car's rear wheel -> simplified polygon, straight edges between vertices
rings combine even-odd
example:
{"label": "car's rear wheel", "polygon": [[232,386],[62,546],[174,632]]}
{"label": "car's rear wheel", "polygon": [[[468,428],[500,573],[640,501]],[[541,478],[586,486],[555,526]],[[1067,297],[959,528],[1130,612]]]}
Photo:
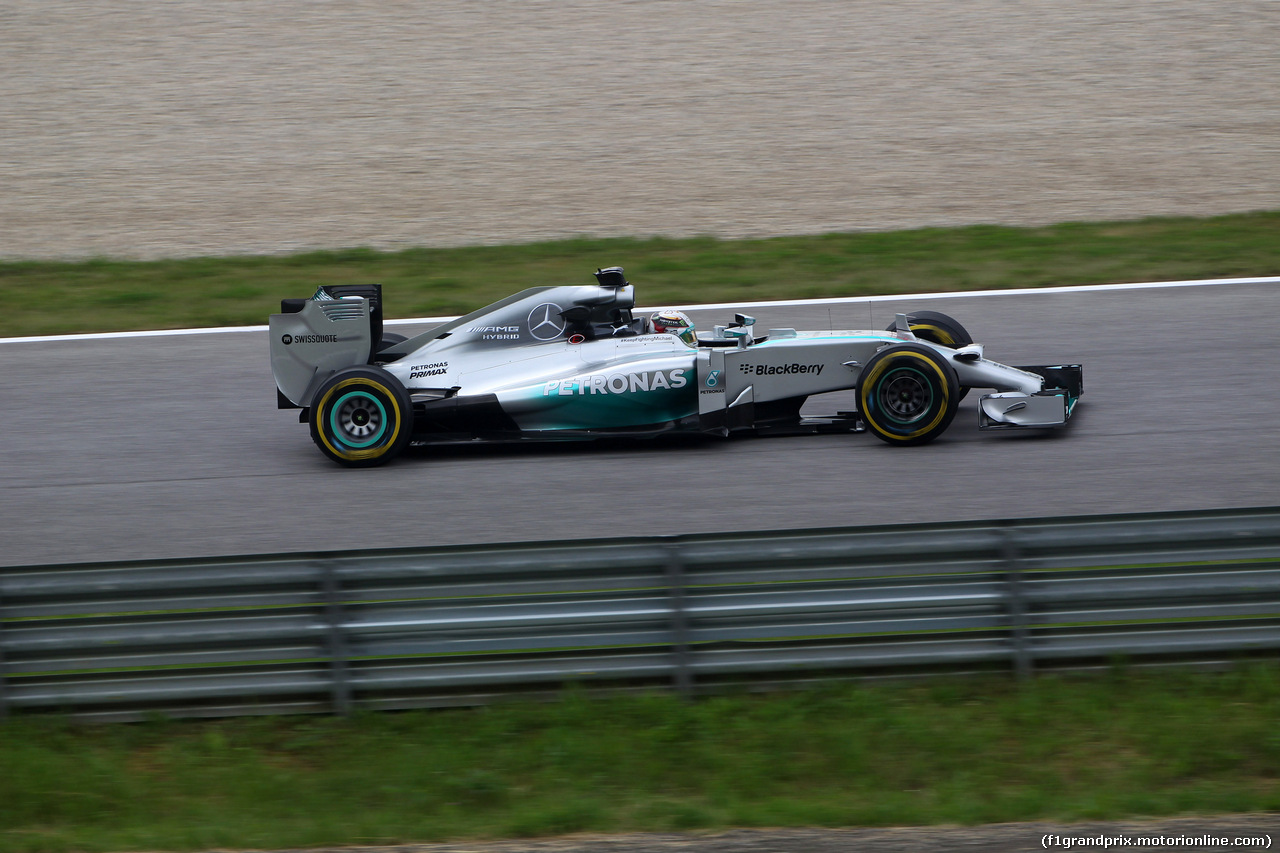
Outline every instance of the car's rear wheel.
{"label": "car's rear wheel", "polygon": [[338,463],[353,467],[367,467],[383,464],[399,453],[409,442],[412,430],[412,408],[408,393],[400,382],[384,370],[374,367],[352,367],[337,372],[324,383],[316,394],[309,416],[311,438],[324,454]]}
{"label": "car's rear wheel", "polygon": [[395,333],[383,333],[380,341],[376,349],[377,352],[380,352],[407,340],[406,336]]}
{"label": "car's rear wheel", "polygon": [[884,442],[897,445],[919,445],[933,440],[949,426],[957,410],[960,389],[954,368],[930,348],[919,344],[904,343],[882,349],[868,361],[860,376],[857,393],[859,411],[869,430]]}

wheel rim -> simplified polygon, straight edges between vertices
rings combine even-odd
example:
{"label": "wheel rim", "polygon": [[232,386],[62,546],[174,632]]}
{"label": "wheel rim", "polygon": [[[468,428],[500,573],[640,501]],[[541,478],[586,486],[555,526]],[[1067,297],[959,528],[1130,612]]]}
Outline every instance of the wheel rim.
{"label": "wheel rim", "polygon": [[357,449],[366,448],[376,445],[385,435],[389,419],[384,405],[378,398],[364,391],[353,391],[342,396],[331,406],[330,425],[333,435],[345,445]]}
{"label": "wheel rim", "polygon": [[882,411],[893,420],[899,423],[908,424],[917,421],[927,415],[933,403],[933,390],[926,376],[915,369],[904,367],[892,370],[886,374],[877,387],[877,397]]}

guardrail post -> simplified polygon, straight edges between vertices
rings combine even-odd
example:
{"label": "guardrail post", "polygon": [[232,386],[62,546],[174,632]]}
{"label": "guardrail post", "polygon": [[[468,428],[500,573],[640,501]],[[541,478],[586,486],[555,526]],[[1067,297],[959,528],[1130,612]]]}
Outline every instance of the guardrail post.
{"label": "guardrail post", "polygon": [[1016,531],[1010,527],[1002,527],[1001,532],[1001,554],[1004,570],[1006,603],[1010,621],[1013,645],[1013,659],[1016,676],[1021,682],[1029,679],[1033,673],[1034,662],[1028,634],[1027,607],[1022,553],[1016,537]]}
{"label": "guardrail post", "polygon": [[673,683],[679,695],[684,699],[691,699],[693,691],[692,676],[689,659],[689,633],[686,596],[686,583],[684,567],[677,545],[667,544],[666,578],[668,587],[671,612],[673,667]]}
{"label": "guardrail post", "polygon": [[329,559],[321,563],[321,577],[325,607],[325,615],[328,631],[327,642],[330,668],[331,695],[334,712],[342,717],[350,715],[352,702],[349,677],[348,650],[343,630],[344,616],[340,594],[340,584],[335,563]]}
{"label": "guardrail post", "polygon": [[[6,720],[8,713],[8,703],[6,693],[6,669],[4,653],[4,621],[2,615],[0,615],[0,721]],[[3,608],[3,600],[0,596],[0,608]]]}

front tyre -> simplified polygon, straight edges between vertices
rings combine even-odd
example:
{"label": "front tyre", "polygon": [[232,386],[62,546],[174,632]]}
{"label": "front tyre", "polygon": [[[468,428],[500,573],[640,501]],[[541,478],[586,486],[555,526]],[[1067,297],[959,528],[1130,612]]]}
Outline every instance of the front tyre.
{"label": "front tyre", "polygon": [[311,438],[324,454],[340,464],[352,467],[370,467],[385,463],[399,453],[409,442],[412,430],[412,408],[408,393],[397,379],[379,368],[360,366],[338,371],[321,386],[310,409],[309,421]]}
{"label": "front tyre", "polygon": [[[908,326],[916,337],[951,348],[957,349],[970,345],[974,342],[971,336],[960,323],[948,315],[936,311],[918,310],[907,315]],[[896,324],[890,324],[885,331],[893,331]]]}
{"label": "front tyre", "polygon": [[[920,310],[907,315],[908,326],[913,334],[918,338],[955,349],[959,349],[974,343],[973,339],[966,329],[957,320],[941,312]],[[968,386],[961,386],[957,401],[963,400],[970,390]],[[890,324],[885,331],[893,331],[896,324]]]}
{"label": "front tyre", "polygon": [[923,345],[904,343],[882,349],[868,361],[861,374],[857,390],[858,407],[867,428],[881,440],[893,445],[920,445],[933,440],[947,428],[955,416],[960,396],[960,389],[955,370],[933,350]]}

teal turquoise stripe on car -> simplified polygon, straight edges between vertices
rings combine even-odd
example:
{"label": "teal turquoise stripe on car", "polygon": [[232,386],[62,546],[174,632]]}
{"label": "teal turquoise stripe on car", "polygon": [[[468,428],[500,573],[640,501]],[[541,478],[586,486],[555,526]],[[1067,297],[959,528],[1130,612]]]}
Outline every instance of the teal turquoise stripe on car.
{"label": "teal turquoise stripe on car", "polygon": [[666,369],[631,371],[616,370],[582,375],[560,380],[551,380],[498,395],[505,409],[523,428],[541,430],[611,428],[646,425],[676,420],[698,413],[694,376],[694,367]]}

